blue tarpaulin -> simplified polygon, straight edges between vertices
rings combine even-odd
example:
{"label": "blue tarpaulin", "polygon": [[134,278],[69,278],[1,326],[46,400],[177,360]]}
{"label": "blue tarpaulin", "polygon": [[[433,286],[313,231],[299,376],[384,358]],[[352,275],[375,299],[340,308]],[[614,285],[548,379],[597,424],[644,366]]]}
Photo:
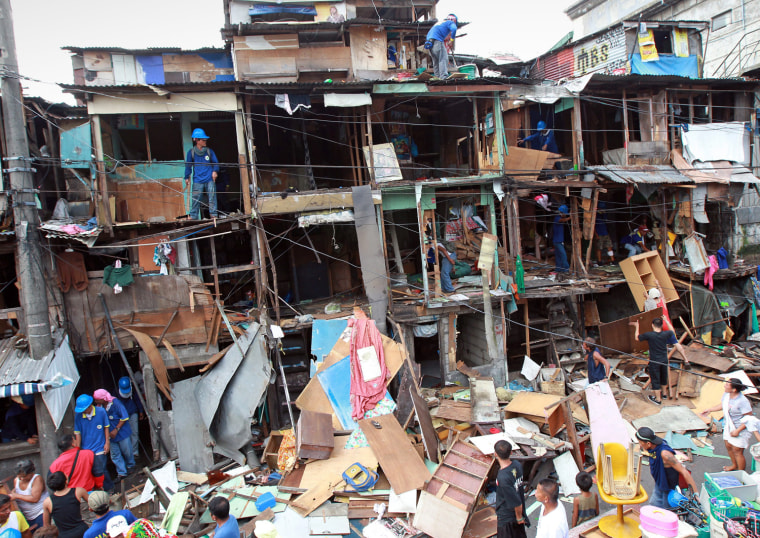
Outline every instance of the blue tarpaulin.
{"label": "blue tarpaulin", "polygon": [[633,54],[630,56],[631,74],[650,75],[673,75],[694,78],[699,78],[698,60],[697,56],[679,57],[661,54],[658,61],[643,62],[640,54]]}
{"label": "blue tarpaulin", "polygon": [[311,15],[316,16],[317,12],[314,6],[309,4],[303,5],[292,5],[270,4],[255,4],[253,7],[249,8],[249,15],[253,16],[273,14],[290,14]]}

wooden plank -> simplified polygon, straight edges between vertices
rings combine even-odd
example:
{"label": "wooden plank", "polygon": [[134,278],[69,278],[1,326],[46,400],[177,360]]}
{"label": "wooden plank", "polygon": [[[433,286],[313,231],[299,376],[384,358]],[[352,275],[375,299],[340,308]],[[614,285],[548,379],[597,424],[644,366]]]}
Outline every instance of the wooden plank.
{"label": "wooden plank", "polygon": [[415,516],[413,522],[414,527],[434,538],[449,538],[461,536],[463,532],[469,516],[467,511],[454,507],[449,503],[426,491],[422,491],[418,502]]}
{"label": "wooden plank", "polygon": [[414,406],[414,410],[421,428],[423,443],[427,457],[433,462],[438,464],[439,458],[439,440],[432,419],[430,412],[424,399],[420,396],[415,387],[409,387],[409,391]]}
{"label": "wooden plank", "polygon": [[[419,455],[412,446],[406,434],[396,419],[393,415],[386,415],[359,421],[359,425],[367,439],[394,491],[398,494],[414,489],[421,489],[431,476],[430,472]],[[374,426],[374,422],[380,423],[379,429]]]}
{"label": "wooden plank", "polygon": [[628,447],[630,437],[626,423],[622,418],[611,389],[607,381],[601,381],[588,387],[585,391],[590,422],[591,438],[594,458],[597,459],[597,448],[601,443],[616,442]]}
{"label": "wooden plank", "polygon": [[136,340],[149,359],[152,366],[157,386],[168,400],[173,401],[168,380],[168,373],[162,357],[158,349],[152,339],[147,334],[140,332],[126,329]]}
{"label": "wooden plank", "polygon": [[321,505],[332,497],[332,492],[342,481],[339,477],[334,477],[330,480],[326,480],[305,492],[296,500],[291,503],[290,507],[303,517],[307,516]]}
{"label": "wooden plank", "polygon": [[501,421],[501,415],[493,379],[480,379],[470,378],[470,395],[472,407],[472,422],[477,423],[495,423]]}
{"label": "wooden plank", "polygon": [[441,400],[437,409],[433,412],[437,418],[469,423],[472,418],[472,408],[470,402],[450,400]]}
{"label": "wooden plank", "polygon": [[[258,212],[264,215],[298,213],[309,211],[329,210],[338,207],[348,209],[353,208],[353,196],[349,189],[345,192],[301,193],[290,194],[285,200],[280,195],[266,196],[259,196],[256,201]],[[381,202],[381,196],[373,194],[373,203],[378,206]]]}
{"label": "wooden plank", "polygon": [[[698,342],[693,342],[684,348],[687,353],[689,361],[694,364],[715,369],[722,373],[726,372],[735,366],[735,361],[717,354],[713,352]],[[677,350],[673,353],[673,357],[682,358],[682,355]]]}

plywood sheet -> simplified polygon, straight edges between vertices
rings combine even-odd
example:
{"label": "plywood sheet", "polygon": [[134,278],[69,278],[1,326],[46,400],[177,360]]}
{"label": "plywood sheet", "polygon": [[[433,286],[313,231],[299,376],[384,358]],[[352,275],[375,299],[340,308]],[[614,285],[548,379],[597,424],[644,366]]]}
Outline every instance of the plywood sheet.
{"label": "plywood sheet", "polygon": [[637,429],[643,427],[649,427],[654,431],[660,433],[670,431],[679,431],[702,430],[707,429],[703,420],[689,408],[685,406],[671,406],[662,408],[659,413],[646,417],[634,420],[632,424]]}
{"label": "plywood sheet", "polygon": [[611,389],[606,381],[600,381],[588,387],[585,391],[589,412],[591,436],[594,458],[597,458],[597,448],[601,443],[615,442],[627,447],[631,439],[626,424],[621,415]]}
{"label": "plywood sheet", "polygon": [[522,176],[526,181],[538,178],[538,173],[543,167],[546,160],[550,154],[548,152],[513,146],[508,146],[508,153],[505,157],[504,167],[508,170],[516,170],[523,171],[527,170],[536,171],[535,176]]}
{"label": "plywood sheet", "polygon": [[[701,387],[699,397],[691,400],[694,405],[694,411],[701,419],[701,412],[709,408],[720,404],[722,396],[724,392],[724,383],[720,381],[712,379],[706,379]],[[714,412],[710,413],[710,417],[719,420],[723,418],[723,414],[722,409]],[[707,419],[702,419],[706,421]]]}
{"label": "plywood sheet", "polygon": [[579,469],[571,451],[567,451],[553,459],[553,463],[558,476],[559,481],[562,487],[563,494],[567,496],[580,494],[580,489],[576,483],[576,479]]}
{"label": "plywood sheet", "polygon": [[629,422],[641,418],[653,415],[659,412],[661,408],[647,400],[646,397],[636,393],[627,393],[625,397],[626,401],[621,411],[622,417]]}
{"label": "plywood sheet", "polygon": [[351,32],[351,62],[354,73],[359,70],[382,71],[387,70],[387,38],[385,30],[376,31],[376,27],[368,26],[362,26],[360,27],[352,27]]}
{"label": "plywood sheet", "polygon": [[472,406],[472,421],[475,423],[495,423],[501,421],[498,399],[496,395],[494,383],[493,379],[480,379],[470,378],[470,391]]}
{"label": "plywood sheet", "polygon": [[[396,493],[400,494],[413,489],[421,489],[431,475],[425,464],[411,444],[406,434],[396,419],[393,415],[385,415],[374,418],[361,420],[359,424],[391,485]],[[374,427],[373,422],[377,422],[381,428]]]}
{"label": "plywood sheet", "polygon": [[302,489],[311,489],[331,477],[339,476],[354,463],[358,462],[368,468],[377,469],[378,461],[371,447],[365,447],[350,449],[345,448],[348,436],[334,436],[334,447],[330,459],[311,462],[305,467],[298,487]]}
{"label": "plywood sheet", "polygon": [[635,328],[629,324],[638,321],[640,329],[640,333],[651,331],[651,323],[653,319],[662,316],[662,309],[658,308],[653,310],[604,324],[599,325],[601,345],[610,350],[625,353],[642,352],[648,350],[648,343],[634,340]]}
{"label": "plywood sheet", "polygon": [[[109,182],[110,192],[116,196],[116,217],[119,222],[146,221],[152,217],[162,216],[168,221],[173,221],[179,216],[187,213],[183,194],[184,184],[183,179],[155,179],[148,181],[121,181]],[[138,179],[141,177],[130,167],[119,167],[114,172],[126,178],[134,177]]]}

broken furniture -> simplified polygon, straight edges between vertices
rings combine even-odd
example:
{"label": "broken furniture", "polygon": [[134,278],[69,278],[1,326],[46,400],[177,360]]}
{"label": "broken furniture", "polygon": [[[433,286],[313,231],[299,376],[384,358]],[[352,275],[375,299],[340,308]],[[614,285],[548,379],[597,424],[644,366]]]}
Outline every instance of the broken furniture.
{"label": "broken furniture", "polygon": [[[603,501],[617,506],[616,514],[602,518],[599,522],[599,528],[607,535],[622,538],[638,538],[641,534],[637,522],[624,516],[623,505],[628,504],[641,504],[647,501],[648,496],[643,487],[639,483],[638,478],[634,479],[628,475],[631,465],[628,451],[620,443],[605,443],[599,445],[597,461],[597,483],[603,486],[597,489]],[[607,492],[606,490],[612,491],[610,484],[620,483],[624,490],[632,487],[635,482],[637,488],[633,490],[636,494],[632,497],[623,499]]]}
{"label": "broken furniture", "polygon": [[307,410],[302,410],[298,422],[296,441],[296,448],[299,458],[304,459],[315,459],[320,460],[329,458],[332,452],[334,445],[332,422],[331,415]]}

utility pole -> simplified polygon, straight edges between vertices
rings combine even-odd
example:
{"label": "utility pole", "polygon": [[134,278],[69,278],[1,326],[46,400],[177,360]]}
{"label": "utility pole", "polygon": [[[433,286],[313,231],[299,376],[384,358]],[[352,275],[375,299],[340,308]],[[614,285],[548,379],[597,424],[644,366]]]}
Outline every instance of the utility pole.
{"label": "utility pole", "polygon": [[3,158],[2,167],[10,178],[10,194],[13,202],[14,220],[16,239],[16,264],[22,310],[24,316],[31,357],[36,360],[42,360],[53,348],[49,318],[46,285],[43,271],[38,229],[39,223],[31,164],[26,136],[25,119],[23,108],[10,0],[0,0],[0,90],[8,154]]}

